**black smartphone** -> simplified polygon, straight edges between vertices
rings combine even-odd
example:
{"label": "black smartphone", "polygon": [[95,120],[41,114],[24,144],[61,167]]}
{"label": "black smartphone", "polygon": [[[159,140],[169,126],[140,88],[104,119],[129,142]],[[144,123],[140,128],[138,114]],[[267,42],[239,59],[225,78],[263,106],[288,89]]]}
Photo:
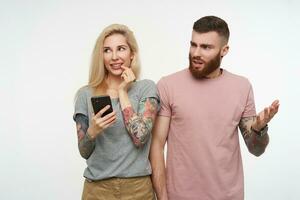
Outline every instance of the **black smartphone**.
{"label": "black smartphone", "polygon": [[93,108],[95,116],[99,111],[105,107],[105,106],[110,105],[110,108],[106,111],[103,113],[101,117],[103,117],[108,114],[112,112],[113,112],[112,104],[111,101],[110,96],[104,95],[106,96],[97,96],[91,97],[91,101]]}

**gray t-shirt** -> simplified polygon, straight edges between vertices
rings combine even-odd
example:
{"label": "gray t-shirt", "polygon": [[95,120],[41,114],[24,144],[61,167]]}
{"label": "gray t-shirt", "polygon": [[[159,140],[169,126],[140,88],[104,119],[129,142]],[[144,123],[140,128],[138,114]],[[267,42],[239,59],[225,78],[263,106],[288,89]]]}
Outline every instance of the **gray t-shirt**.
{"label": "gray t-shirt", "polygon": [[[149,137],[147,142],[141,147],[137,147],[133,144],[132,140],[127,131],[124,122],[118,97],[112,99],[112,105],[113,109],[116,113],[117,118],[116,122],[96,138],[95,145],[95,149],[87,160],[87,167],[84,172],[84,177],[85,177],[91,180],[100,180],[115,177],[135,177],[149,175],[151,174],[151,166],[148,158],[151,140],[151,136]],[[156,86],[154,82],[150,80],[142,80],[140,81],[134,82],[128,93],[129,98],[133,109],[137,112],[139,103],[143,98],[151,97],[155,98],[159,103],[159,98]],[[74,116],[79,113],[85,115],[91,120],[93,110],[91,102],[92,92],[91,88],[86,86],[79,90],[75,102],[75,109]]]}

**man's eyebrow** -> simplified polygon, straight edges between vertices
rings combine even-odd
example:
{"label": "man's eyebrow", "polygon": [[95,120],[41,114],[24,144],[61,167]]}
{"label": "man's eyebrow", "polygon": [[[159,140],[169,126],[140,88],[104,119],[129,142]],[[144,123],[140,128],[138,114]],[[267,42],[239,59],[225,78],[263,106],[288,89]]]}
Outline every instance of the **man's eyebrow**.
{"label": "man's eyebrow", "polygon": [[214,45],[212,44],[207,43],[197,44],[196,42],[190,41],[190,44],[193,45],[199,46],[202,47],[214,47]]}
{"label": "man's eyebrow", "polygon": [[203,43],[205,44],[200,44],[201,47],[213,47],[215,46],[211,44],[207,44]]}

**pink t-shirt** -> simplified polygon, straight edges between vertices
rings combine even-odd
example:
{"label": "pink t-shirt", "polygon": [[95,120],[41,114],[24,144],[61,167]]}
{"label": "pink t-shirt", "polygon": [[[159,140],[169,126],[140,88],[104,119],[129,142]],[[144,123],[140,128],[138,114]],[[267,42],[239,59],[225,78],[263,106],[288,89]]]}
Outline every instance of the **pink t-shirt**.
{"label": "pink t-shirt", "polygon": [[171,118],[167,142],[167,185],[168,195],[170,200],[240,200],[244,198],[244,193],[243,170],[238,134],[238,125],[241,118],[256,115],[252,86],[246,78],[235,75],[223,69],[222,76],[212,79],[198,80],[193,78],[188,69],[186,69],[162,78],[158,83],[158,88],[161,100],[161,109],[158,115],[167,116]]}

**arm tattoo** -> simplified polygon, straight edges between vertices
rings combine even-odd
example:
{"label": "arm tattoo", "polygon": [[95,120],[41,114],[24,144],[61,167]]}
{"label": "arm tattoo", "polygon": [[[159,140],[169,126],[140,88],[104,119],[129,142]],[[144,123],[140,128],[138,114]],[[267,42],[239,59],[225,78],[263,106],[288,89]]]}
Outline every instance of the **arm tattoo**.
{"label": "arm tattoo", "polygon": [[131,106],[126,107],[122,110],[123,116],[127,130],[132,139],[134,144],[137,146],[141,146],[146,143],[150,135],[156,115],[158,106],[158,101],[154,98],[144,98],[139,102],[139,106],[138,111],[136,114]]}
{"label": "arm tattoo", "polygon": [[266,134],[262,136],[257,135],[256,133],[251,130],[252,123],[255,121],[255,116],[251,117],[248,117],[242,118],[239,124],[239,127],[244,140],[250,153],[251,153],[256,156],[259,156],[264,153],[265,149],[268,144],[269,140],[269,138],[268,134]]}
{"label": "arm tattoo", "polygon": [[88,125],[88,117],[82,114],[77,114],[75,117],[77,131],[78,143],[79,152],[83,158],[88,159],[92,153],[95,147],[95,141],[90,138],[87,133]]}

